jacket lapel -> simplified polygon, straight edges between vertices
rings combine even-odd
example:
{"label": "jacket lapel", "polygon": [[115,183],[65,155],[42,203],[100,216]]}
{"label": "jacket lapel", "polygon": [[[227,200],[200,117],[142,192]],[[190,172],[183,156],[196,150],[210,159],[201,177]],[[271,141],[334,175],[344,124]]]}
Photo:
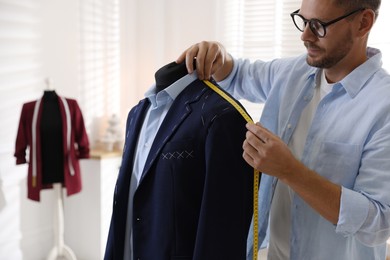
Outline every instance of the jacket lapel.
{"label": "jacket lapel", "polygon": [[160,154],[161,150],[171,137],[185,120],[192,112],[191,103],[196,102],[207,88],[203,85],[199,84],[199,80],[195,80],[195,81],[185,88],[180,95],[176,98],[168,112],[157,133],[147,159],[145,165],[139,184],[141,183],[156,159]]}
{"label": "jacket lapel", "polygon": [[151,103],[147,100],[149,99],[144,99],[139,102],[139,103],[134,109],[129,118],[127,124],[126,140],[124,150],[124,154],[123,158],[128,159],[133,160],[139,134],[141,130],[144,120],[147,109]]}

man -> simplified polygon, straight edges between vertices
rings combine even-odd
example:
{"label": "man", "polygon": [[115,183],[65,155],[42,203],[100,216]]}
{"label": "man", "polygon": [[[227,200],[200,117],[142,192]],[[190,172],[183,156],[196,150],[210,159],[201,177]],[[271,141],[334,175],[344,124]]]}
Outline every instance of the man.
{"label": "man", "polygon": [[[264,173],[261,182],[259,197],[259,244],[264,240],[269,221],[270,237],[268,259],[312,260],[317,259],[363,260],[372,259],[385,259],[387,241],[390,231],[390,77],[381,67],[381,51],[367,47],[368,36],[378,14],[380,0],[303,0],[300,9],[291,14],[296,27],[302,32],[301,38],[308,52],[296,58],[280,59],[268,62],[233,59],[219,42],[203,42],[193,45],[178,58],[177,63],[186,60],[188,71],[193,72],[192,61],[196,57],[197,72],[200,79],[212,76],[236,98],[244,98],[254,102],[266,102],[260,123],[247,125],[248,132],[243,145],[243,156],[247,163]],[[249,246],[248,260],[252,253]],[[248,245],[252,242],[249,236]]]}

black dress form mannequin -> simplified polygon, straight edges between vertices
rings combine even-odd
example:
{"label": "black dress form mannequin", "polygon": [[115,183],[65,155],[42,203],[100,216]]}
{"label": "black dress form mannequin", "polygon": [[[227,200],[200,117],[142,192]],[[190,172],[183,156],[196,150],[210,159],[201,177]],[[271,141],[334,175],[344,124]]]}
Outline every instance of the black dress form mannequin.
{"label": "black dress form mannequin", "polygon": [[46,259],[49,260],[63,259],[70,260],[76,260],[76,257],[74,253],[64,242],[64,212],[62,183],[64,182],[64,158],[63,135],[63,124],[59,104],[59,98],[55,91],[51,89],[51,82],[50,78],[46,78],[46,83],[48,87],[44,92],[42,100],[42,111],[40,127],[42,172],[42,184],[53,184],[54,193],[56,196],[54,211],[54,245]]}
{"label": "black dress form mannequin", "polygon": [[42,184],[63,183],[64,179],[63,133],[62,132],[63,128],[57,95],[55,91],[51,91],[45,90],[42,98],[43,106],[42,117],[40,127],[41,148],[42,168]]}
{"label": "black dress form mannequin", "polygon": [[155,79],[157,91],[158,92],[164,89],[176,81],[188,74],[187,67],[186,69],[186,65],[184,62],[179,64],[175,62],[172,62],[160,68],[155,74]]}

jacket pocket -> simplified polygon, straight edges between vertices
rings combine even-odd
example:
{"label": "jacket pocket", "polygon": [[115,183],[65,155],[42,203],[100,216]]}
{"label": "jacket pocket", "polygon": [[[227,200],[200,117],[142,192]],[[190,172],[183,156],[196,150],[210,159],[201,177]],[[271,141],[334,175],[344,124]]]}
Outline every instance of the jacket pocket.
{"label": "jacket pocket", "polygon": [[193,139],[188,139],[184,140],[178,140],[172,141],[167,143],[161,152],[161,159],[164,160],[171,160],[175,161],[182,160],[186,161],[194,159],[198,156],[199,156],[195,150],[196,150],[196,146]]}

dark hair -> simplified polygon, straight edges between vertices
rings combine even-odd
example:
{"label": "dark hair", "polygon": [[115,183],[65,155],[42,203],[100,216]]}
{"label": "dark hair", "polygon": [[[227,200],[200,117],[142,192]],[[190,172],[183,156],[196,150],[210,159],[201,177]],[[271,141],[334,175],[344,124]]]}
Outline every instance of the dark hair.
{"label": "dark hair", "polygon": [[381,3],[381,0],[334,0],[334,3],[337,5],[344,7],[347,11],[352,11],[361,8],[372,9],[375,13],[377,19],[378,16]]}

